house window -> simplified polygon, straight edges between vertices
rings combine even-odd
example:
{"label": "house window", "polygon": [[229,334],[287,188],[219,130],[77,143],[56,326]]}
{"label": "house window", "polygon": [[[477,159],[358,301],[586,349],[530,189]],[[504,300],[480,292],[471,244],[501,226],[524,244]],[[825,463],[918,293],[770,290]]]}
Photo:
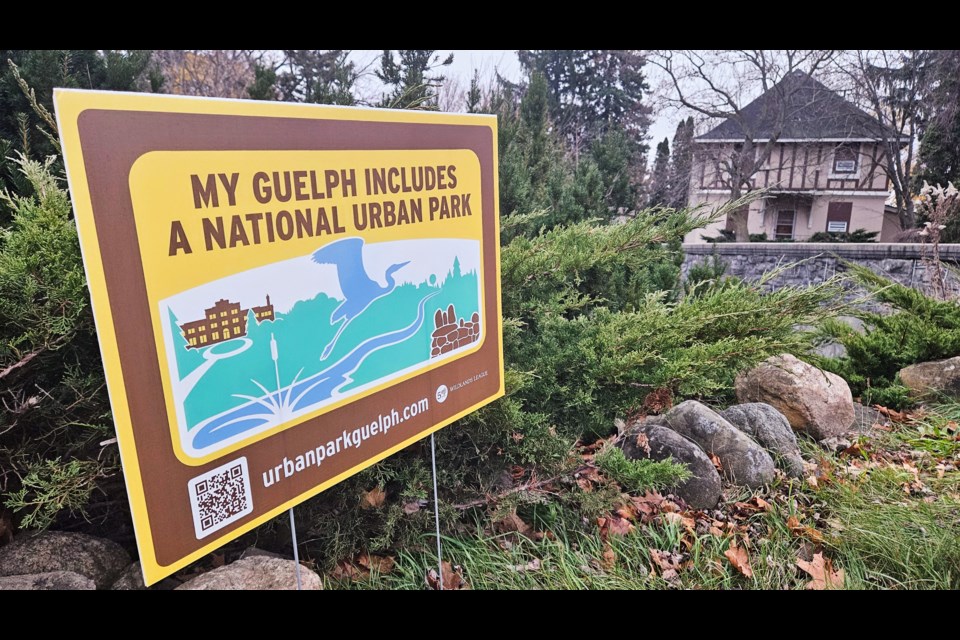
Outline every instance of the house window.
{"label": "house window", "polygon": [[827,231],[837,233],[845,233],[849,231],[852,214],[852,202],[829,202],[827,212]]}
{"label": "house window", "polygon": [[856,173],[857,169],[857,162],[858,150],[856,145],[842,145],[837,147],[834,153],[833,173],[838,174],[849,174]]}
{"label": "house window", "polygon": [[777,217],[774,236],[775,240],[786,240],[793,239],[794,235],[795,214],[795,210],[779,210]]}

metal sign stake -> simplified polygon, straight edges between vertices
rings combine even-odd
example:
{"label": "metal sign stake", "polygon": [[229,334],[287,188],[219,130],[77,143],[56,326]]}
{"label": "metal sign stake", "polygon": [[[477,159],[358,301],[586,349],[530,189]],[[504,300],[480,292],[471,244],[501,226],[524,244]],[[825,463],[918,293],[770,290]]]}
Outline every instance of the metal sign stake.
{"label": "metal sign stake", "polygon": [[434,434],[431,433],[431,448],[432,464],[435,525],[438,565],[438,575],[440,590],[443,590],[443,580],[442,557],[441,539],[439,519],[439,508],[437,483],[436,459]]}

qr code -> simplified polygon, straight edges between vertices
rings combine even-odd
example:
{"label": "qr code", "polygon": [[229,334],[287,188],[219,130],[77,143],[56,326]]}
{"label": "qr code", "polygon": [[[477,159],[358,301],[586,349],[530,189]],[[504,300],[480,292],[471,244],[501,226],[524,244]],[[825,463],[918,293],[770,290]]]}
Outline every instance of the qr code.
{"label": "qr code", "polygon": [[242,457],[211,470],[204,474],[190,480],[188,485],[196,538],[201,539],[253,512],[252,496],[246,457]]}

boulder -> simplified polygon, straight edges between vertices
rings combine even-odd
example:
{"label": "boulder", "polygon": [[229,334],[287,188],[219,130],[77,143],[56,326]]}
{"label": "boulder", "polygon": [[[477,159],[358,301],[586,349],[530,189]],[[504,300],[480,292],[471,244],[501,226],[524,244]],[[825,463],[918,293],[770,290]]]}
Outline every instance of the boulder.
{"label": "boulder", "polygon": [[112,590],[144,590],[146,587],[143,578],[141,566],[139,562],[133,562],[126,568],[114,582],[110,588]]}
{"label": "boulder", "polygon": [[130,563],[130,557],[120,545],[112,541],[79,533],[46,531],[32,536],[18,538],[12,543],[0,549],[0,576],[4,576],[58,572],[73,572],[91,579],[99,589],[108,589]]}
{"label": "boulder", "polygon": [[772,458],[761,446],[710,408],[696,401],[685,401],[672,409],[665,415],[665,419],[670,428],[699,445],[705,453],[717,456],[725,474],[732,482],[752,488],[758,488],[772,481],[775,476],[775,466]]}
{"label": "boulder", "polygon": [[54,571],[50,572],[0,577],[0,591],[13,590],[19,591],[28,590],[96,590],[96,585],[94,581],[80,574],[68,571]]}
{"label": "boulder", "polygon": [[[296,563],[292,560],[258,555],[241,559],[198,576],[180,585],[176,590],[296,590]],[[302,589],[307,590],[319,590],[323,588],[320,576],[315,572],[301,565]]]}
{"label": "boulder", "polygon": [[899,371],[899,376],[904,386],[908,388],[913,396],[920,397],[931,395],[945,395],[955,398],[960,397],[960,356],[944,360],[925,362],[907,366]]}
{"label": "boulder", "polygon": [[889,424],[890,420],[872,407],[866,406],[855,401],[854,406],[854,419],[847,431],[849,432],[866,433],[872,430],[874,424],[885,425]]}
{"label": "boulder", "polygon": [[852,394],[845,380],[832,373],[823,371],[789,354],[783,354],[768,359],[756,367],[737,376],[735,384],[737,397],[741,403],[760,402],[770,404],[785,416],[794,430],[805,432],[818,441],[845,433],[854,419]]}
{"label": "boulder", "polygon": [[721,479],[713,464],[702,450],[693,442],[661,424],[649,420],[627,429],[616,444],[623,450],[625,457],[632,459],[650,459],[658,461],[670,458],[687,466],[692,475],[689,479],[667,491],[681,498],[695,509],[711,509],[715,507],[719,499],[721,491]]}
{"label": "boulder", "polygon": [[803,462],[796,438],[785,416],[769,404],[761,403],[748,403],[732,406],[719,413],[722,417],[749,436],[766,449],[772,456],[777,466],[790,476],[797,478],[803,477]]}

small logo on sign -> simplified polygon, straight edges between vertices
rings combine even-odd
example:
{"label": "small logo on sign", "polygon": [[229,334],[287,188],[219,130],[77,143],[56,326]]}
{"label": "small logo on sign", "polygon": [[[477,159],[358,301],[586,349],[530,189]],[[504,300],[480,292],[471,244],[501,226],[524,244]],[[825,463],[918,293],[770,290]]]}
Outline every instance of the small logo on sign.
{"label": "small logo on sign", "polygon": [[436,400],[442,404],[447,399],[448,395],[448,387],[445,385],[440,385],[436,391]]}

